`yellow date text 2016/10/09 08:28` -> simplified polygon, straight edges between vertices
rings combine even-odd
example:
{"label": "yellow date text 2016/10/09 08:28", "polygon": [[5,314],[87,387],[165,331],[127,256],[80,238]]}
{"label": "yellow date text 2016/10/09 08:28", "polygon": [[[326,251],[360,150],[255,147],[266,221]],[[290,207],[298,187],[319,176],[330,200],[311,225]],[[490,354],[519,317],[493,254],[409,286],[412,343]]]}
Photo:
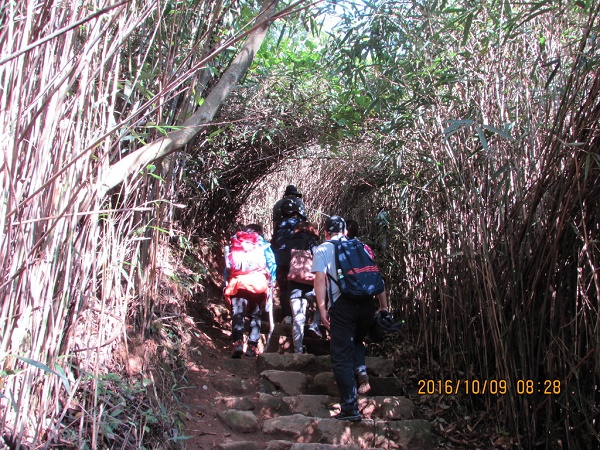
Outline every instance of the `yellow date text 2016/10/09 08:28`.
{"label": "yellow date text 2016/10/09 08:28", "polygon": [[512,384],[508,383],[507,380],[499,379],[481,380],[477,379],[465,380],[428,380],[422,379],[418,381],[418,389],[417,393],[420,395],[455,395],[459,394],[478,395],[504,395],[513,392],[519,395],[530,395],[536,393],[547,395],[558,395],[561,391],[561,384],[560,380],[546,380],[539,382],[532,380],[517,380]]}

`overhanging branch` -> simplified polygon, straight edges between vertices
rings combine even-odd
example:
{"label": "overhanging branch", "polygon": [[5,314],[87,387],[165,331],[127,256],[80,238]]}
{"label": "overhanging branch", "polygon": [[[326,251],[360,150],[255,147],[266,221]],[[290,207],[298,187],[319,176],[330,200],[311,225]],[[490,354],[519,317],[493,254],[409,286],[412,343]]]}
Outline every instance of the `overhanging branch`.
{"label": "overhanging branch", "polygon": [[152,162],[175,152],[181,149],[200,133],[204,126],[212,121],[219,108],[249,68],[265,37],[273,17],[278,0],[264,0],[261,12],[256,19],[257,26],[248,36],[246,43],[205,99],[204,103],[199,108],[180,128],[139,149],[113,164],[101,178],[97,184],[96,191],[99,197],[105,196],[108,191],[122,182],[129,176],[136,173]]}

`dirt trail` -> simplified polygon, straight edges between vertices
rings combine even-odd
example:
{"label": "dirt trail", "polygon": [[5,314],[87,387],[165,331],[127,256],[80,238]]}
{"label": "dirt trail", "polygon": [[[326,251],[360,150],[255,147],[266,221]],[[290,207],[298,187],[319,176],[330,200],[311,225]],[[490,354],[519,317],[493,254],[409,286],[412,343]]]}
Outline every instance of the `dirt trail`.
{"label": "dirt trail", "polygon": [[[228,392],[222,392],[215,387],[219,381],[236,378],[246,381],[254,392],[258,392],[258,377],[255,359],[244,358],[237,360],[231,359],[231,351],[229,339],[225,334],[219,335],[220,331],[211,329],[211,337],[199,329],[195,334],[190,345],[187,380],[189,384],[181,400],[186,404],[187,412],[183,434],[190,437],[185,442],[186,449],[211,449],[228,438],[232,438],[242,440],[246,438],[243,434],[234,432],[217,417],[217,411],[227,409],[218,402],[219,397],[232,395]],[[269,438],[262,440],[262,436],[253,435],[259,442],[267,442]]]}
{"label": "dirt trail", "polygon": [[269,449],[359,449],[368,448],[432,450],[431,423],[416,416],[414,403],[401,393],[404,389],[400,380],[392,376],[393,362],[389,359],[373,357],[366,358],[370,373],[371,392],[359,398],[359,407],[363,415],[363,422],[350,423],[333,419],[332,415],[339,411],[337,388],[328,354],[317,355],[309,349],[322,350],[320,344],[326,344],[325,339],[314,343],[305,341],[309,353],[298,355],[290,352],[286,341],[291,333],[291,325],[276,325],[270,351],[255,358],[232,359],[230,346],[227,336],[211,337],[201,332],[196,333],[189,352],[188,375],[189,388],[183,399],[188,408],[184,432],[188,439],[185,444],[188,449],[250,450]]}

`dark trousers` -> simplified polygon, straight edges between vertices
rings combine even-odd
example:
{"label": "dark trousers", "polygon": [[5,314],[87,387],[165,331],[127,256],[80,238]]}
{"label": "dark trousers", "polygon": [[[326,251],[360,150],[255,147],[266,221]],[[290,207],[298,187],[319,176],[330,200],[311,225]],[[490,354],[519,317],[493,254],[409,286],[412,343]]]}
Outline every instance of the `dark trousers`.
{"label": "dark trousers", "polygon": [[235,342],[243,339],[245,328],[245,318],[247,314],[250,319],[250,329],[249,342],[256,344],[260,340],[261,322],[261,317],[265,307],[266,301],[266,294],[256,294],[243,290],[238,290],[235,297],[232,298],[232,341]]}
{"label": "dark trousers", "polygon": [[277,264],[276,278],[279,289],[279,300],[282,312],[283,317],[292,316],[292,311],[289,298],[288,284],[288,280],[287,278],[289,270],[289,265],[283,265]]}
{"label": "dark trousers", "polygon": [[329,309],[330,323],[330,353],[333,370],[340,394],[340,400],[341,410],[347,412],[353,412],[358,410],[358,397],[357,386],[354,372],[357,367],[365,367],[365,351],[364,340],[368,332],[377,307],[374,301],[363,301],[351,300],[340,296]]}

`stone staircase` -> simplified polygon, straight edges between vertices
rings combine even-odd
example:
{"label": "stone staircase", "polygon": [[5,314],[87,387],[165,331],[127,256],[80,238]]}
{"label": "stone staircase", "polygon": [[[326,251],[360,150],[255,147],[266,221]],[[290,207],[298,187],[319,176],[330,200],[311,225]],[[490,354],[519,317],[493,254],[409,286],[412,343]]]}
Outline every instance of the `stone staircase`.
{"label": "stone staircase", "polygon": [[220,392],[224,394],[216,399],[215,408],[218,418],[233,431],[213,448],[232,450],[251,450],[255,449],[282,450],[368,449],[372,448],[424,450],[432,448],[431,426],[428,421],[414,418],[415,408],[412,401],[403,396],[404,389],[399,380],[391,376],[394,368],[391,360],[369,357],[366,362],[369,370],[371,390],[366,396],[360,396],[359,407],[363,416],[363,421],[351,423],[330,418],[339,411],[338,392],[327,351],[328,341],[324,339],[319,342],[304,341],[307,349],[316,353],[295,354],[291,352],[290,338],[291,326],[278,324],[275,328],[270,345],[256,360],[229,360],[230,369],[248,372],[248,367],[255,371],[256,380],[238,378],[214,380],[213,385]]}

